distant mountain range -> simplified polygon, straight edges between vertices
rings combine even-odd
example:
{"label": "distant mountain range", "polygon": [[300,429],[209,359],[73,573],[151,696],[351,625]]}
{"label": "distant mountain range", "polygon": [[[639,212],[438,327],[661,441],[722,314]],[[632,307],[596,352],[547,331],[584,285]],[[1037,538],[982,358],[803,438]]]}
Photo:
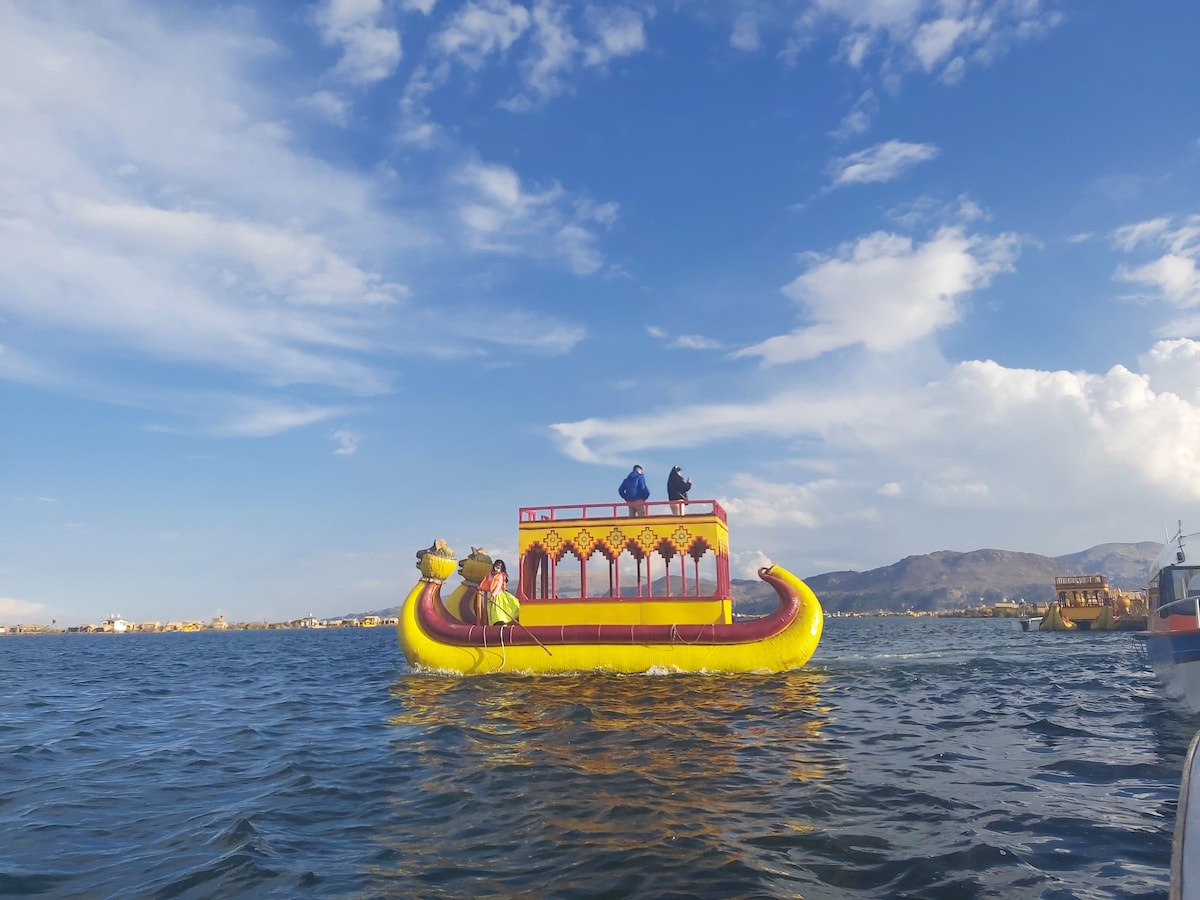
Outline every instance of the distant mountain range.
{"label": "distant mountain range", "polygon": [[[1165,545],[1151,541],[1136,543],[1105,543],[1077,553],[1057,557],[990,549],[963,552],[942,551],[906,558],[894,564],[864,572],[848,571],[834,572],[804,578],[827,611],[858,612],[881,610],[937,611],[990,605],[1005,600],[1044,603],[1054,597],[1053,585],[1055,576],[1093,574],[1106,575],[1114,586],[1127,590],[1145,589],[1150,566]],[[766,612],[775,607],[774,591],[756,580],[734,580],[735,608],[744,613]]]}
{"label": "distant mountain range", "polygon": [[[892,565],[863,572],[838,571],[803,578],[828,612],[915,611],[940,611],[989,605],[1005,600],[1045,603],[1054,597],[1053,585],[1055,576],[1094,574],[1106,575],[1115,587],[1135,591],[1145,588],[1150,566],[1165,545],[1149,541],[1136,543],[1105,543],[1080,552],[1057,557],[990,549],[962,552],[942,551],[906,558]],[[732,579],[732,593],[735,611],[745,614],[765,613],[775,608],[778,600],[772,588],[758,579]],[[370,614],[397,615],[398,606],[346,615],[345,619]]]}

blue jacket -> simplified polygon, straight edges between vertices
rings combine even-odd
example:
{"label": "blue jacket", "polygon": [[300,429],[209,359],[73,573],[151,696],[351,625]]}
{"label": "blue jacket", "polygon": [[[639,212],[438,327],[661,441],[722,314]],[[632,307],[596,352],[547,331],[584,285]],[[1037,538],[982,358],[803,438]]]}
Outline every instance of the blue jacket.
{"label": "blue jacket", "polygon": [[644,474],[633,470],[624,479],[619,488],[619,495],[626,500],[645,500],[649,498],[650,494]]}

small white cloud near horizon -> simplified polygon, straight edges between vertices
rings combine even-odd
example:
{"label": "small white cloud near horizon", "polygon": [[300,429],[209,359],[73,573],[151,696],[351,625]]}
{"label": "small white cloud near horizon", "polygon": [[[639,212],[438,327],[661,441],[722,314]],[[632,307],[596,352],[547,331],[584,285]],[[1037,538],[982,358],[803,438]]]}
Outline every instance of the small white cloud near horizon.
{"label": "small white cloud near horizon", "polygon": [[758,573],[761,568],[767,568],[773,565],[773,559],[761,550],[748,550],[750,551],[730,552],[731,576],[759,581]]}
{"label": "small white cloud near horizon", "polygon": [[9,622],[21,618],[33,617],[47,608],[45,604],[8,597],[0,597],[0,621]]}

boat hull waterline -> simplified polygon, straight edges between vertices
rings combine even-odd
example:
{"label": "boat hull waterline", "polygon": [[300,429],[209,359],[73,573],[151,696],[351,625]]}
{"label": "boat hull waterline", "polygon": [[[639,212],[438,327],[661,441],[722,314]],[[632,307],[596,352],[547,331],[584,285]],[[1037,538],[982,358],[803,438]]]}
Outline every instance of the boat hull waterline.
{"label": "boat hull waterline", "polygon": [[465,581],[443,601],[439,580],[421,579],[410,592],[401,611],[399,629],[401,647],[410,665],[423,669],[463,674],[508,673],[559,674],[598,671],[635,675],[660,670],[702,673],[740,673],[781,672],[802,668],[812,656],[821,637],[824,615],[816,596],[801,579],[778,565],[759,569],[759,577],[773,587],[781,600],[777,611],[761,618],[724,623],[657,625],[653,624],[477,625],[460,620],[447,609],[460,609],[477,588]]}

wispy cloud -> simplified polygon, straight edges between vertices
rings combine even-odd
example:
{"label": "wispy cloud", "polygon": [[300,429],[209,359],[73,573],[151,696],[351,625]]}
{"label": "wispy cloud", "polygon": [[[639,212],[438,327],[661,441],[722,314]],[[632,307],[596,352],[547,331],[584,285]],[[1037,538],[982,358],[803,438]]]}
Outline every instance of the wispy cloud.
{"label": "wispy cloud", "polygon": [[720,341],[703,335],[691,334],[677,335],[659,326],[650,325],[646,327],[647,333],[656,339],[662,341],[667,349],[676,350],[710,350],[719,349],[723,346]]}
{"label": "wispy cloud", "polygon": [[[1164,251],[1162,255],[1140,265],[1118,267],[1114,277],[1120,281],[1142,284],[1151,287],[1167,302],[1179,308],[1190,309],[1200,305],[1200,215],[1191,215],[1179,221],[1164,217],[1124,226],[1114,233],[1114,242],[1118,248],[1130,252],[1146,247]],[[1200,314],[1173,319],[1164,329],[1165,334],[1193,336],[1200,335]]]}
{"label": "wispy cloud", "polygon": [[843,139],[855,137],[866,132],[870,127],[871,120],[879,104],[873,91],[867,90],[856,100],[852,108],[843,118],[838,127],[832,134],[835,138]]}
{"label": "wispy cloud", "polygon": [[1054,1],[1012,2],[1008,0],[980,0],[970,3],[926,3],[919,0],[821,0],[807,7],[795,20],[792,38],[783,54],[792,59],[811,44],[814,36],[829,28],[841,33],[840,56],[850,67],[865,68],[873,61],[884,75],[908,70],[932,74],[948,84],[962,80],[969,65],[990,66],[1017,44],[1042,38],[1065,19]]}
{"label": "wispy cloud", "polygon": [[513,112],[527,111],[541,106],[551,99],[572,90],[571,76],[580,69],[603,69],[611,60],[641,52],[647,45],[642,13],[627,7],[584,7],[582,21],[572,21],[573,6],[540,0],[528,7],[508,0],[474,0],[458,11],[430,42],[434,59],[418,69],[406,90],[406,101],[412,112],[425,112],[423,99],[450,77],[454,64],[476,72],[511,55],[516,56],[519,87],[508,89],[498,103]]}
{"label": "wispy cloud", "polygon": [[[451,179],[459,204],[448,201],[436,169],[420,205],[392,203],[394,172],[342,170],[310,154],[288,126],[286,116],[310,109],[341,125],[349,120],[349,101],[339,92],[293,93],[287,79],[262,78],[262,71],[283,58],[281,48],[255,32],[253,16],[194,16],[183,29],[155,8],[127,0],[114,0],[103,7],[79,7],[68,28],[48,7],[0,5],[0,26],[13,40],[0,70],[0,98],[10,139],[0,143],[0,237],[0,315],[16,326],[0,349],[0,377],[146,408],[161,427],[230,435],[268,435],[337,415],[343,404],[305,396],[312,388],[361,395],[391,391],[397,358],[439,349],[403,339],[413,324],[426,321],[428,305],[412,306],[408,269],[428,266],[432,248],[442,264],[481,253],[511,252],[558,262],[574,273],[594,272],[604,262],[595,236],[615,217],[615,206],[572,196],[558,187],[507,197],[487,176],[476,180],[474,201],[463,200],[463,182]],[[310,20],[342,49],[342,77],[363,82],[382,75],[388,54],[370,55],[371,35],[390,29],[391,4],[346,1],[320,3]],[[216,372],[245,409],[194,402],[192,386]],[[545,344],[560,347],[577,340],[578,328],[547,319]],[[449,213],[475,203],[469,242],[455,240],[464,219]],[[514,229],[512,240],[488,232],[488,214]],[[459,316],[450,315],[439,325],[444,334],[462,334]],[[506,344],[511,351],[546,352],[534,341]],[[102,361],[115,353],[129,361],[128,374]],[[472,352],[502,345],[479,343]]]}
{"label": "wispy cloud", "polygon": [[254,398],[243,396],[194,395],[176,397],[176,407],[173,411],[175,422],[170,424],[158,422],[147,425],[147,430],[165,433],[200,434],[223,437],[257,438],[270,437],[294,429],[327,421],[346,414],[347,407],[327,406]]}
{"label": "wispy cloud", "polygon": [[729,39],[730,45],[736,49],[748,53],[754,53],[761,48],[762,43],[757,16],[751,12],[742,12],[735,21]]}
{"label": "wispy cloud", "polygon": [[388,8],[382,0],[322,0],[314,12],[314,17],[322,37],[327,43],[341,47],[342,53],[334,71],[347,81],[358,84],[369,84],[387,78],[395,69],[402,56],[400,33],[387,23]]}
{"label": "wispy cloud", "polygon": [[577,274],[591,274],[601,267],[603,259],[596,245],[595,234],[588,226],[593,222],[610,223],[615,216],[615,205],[582,203],[571,198],[561,186],[553,184],[539,190],[526,190],[516,172],[509,167],[473,162],[460,169],[455,180],[461,191],[458,210],[466,241],[473,249],[493,253],[559,260]]}
{"label": "wispy cloud", "polygon": [[490,56],[507,51],[530,27],[532,20],[529,10],[523,5],[502,0],[482,0],[467,3],[433,39],[434,46],[444,55],[472,69],[480,69]]}
{"label": "wispy cloud", "polygon": [[833,177],[832,188],[849,185],[892,181],[912,167],[935,158],[940,153],[936,146],[929,144],[917,144],[892,140],[835,160],[830,167]]}
{"label": "wispy cloud", "polygon": [[311,110],[327,121],[339,127],[345,127],[348,123],[350,115],[350,103],[342,96],[332,91],[321,90],[297,102],[302,107]]}
{"label": "wispy cloud", "polygon": [[331,433],[330,437],[337,446],[334,451],[335,455],[351,455],[355,454],[362,439],[361,435],[355,432],[345,429],[337,429]]}

